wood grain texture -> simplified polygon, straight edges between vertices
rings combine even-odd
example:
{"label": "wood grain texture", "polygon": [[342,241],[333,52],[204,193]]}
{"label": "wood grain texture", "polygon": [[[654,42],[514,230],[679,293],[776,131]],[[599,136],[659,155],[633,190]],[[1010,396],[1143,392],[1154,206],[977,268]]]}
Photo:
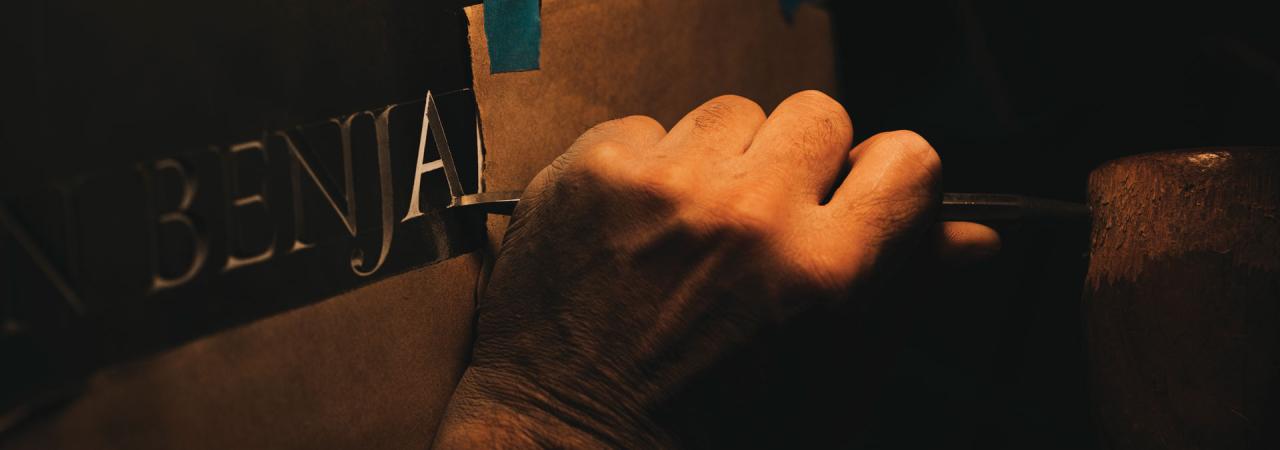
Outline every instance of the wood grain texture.
{"label": "wood grain texture", "polygon": [[1089,200],[1094,214],[1091,259],[1083,295],[1096,416],[1106,447],[1129,449],[1247,449],[1280,448],[1280,150],[1255,148],[1186,150],[1142,155],[1112,161],[1094,171],[1089,178]]}

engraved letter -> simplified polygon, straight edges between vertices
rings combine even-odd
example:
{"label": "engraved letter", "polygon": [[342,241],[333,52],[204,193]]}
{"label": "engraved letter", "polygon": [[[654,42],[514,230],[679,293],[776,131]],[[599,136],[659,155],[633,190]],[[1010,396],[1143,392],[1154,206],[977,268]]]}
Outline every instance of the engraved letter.
{"label": "engraved letter", "polygon": [[[394,229],[392,182],[390,171],[389,138],[388,122],[390,114],[395,105],[385,107],[375,118],[375,127],[381,206],[381,226],[382,236],[380,253],[376,263],[371,267],[364,269],[359,268],[364,264],[364,252],[358,248],[353,250],[351,261],[351,267],[356,274],[362,277],[372,275],[382,266],[388,256],[393,237]],[[352,121],[361,114],[373,115],[367,111],[349,116],[343,123],[342,131],[344,152],[349,153],[351,144],[350,129]]]}
{"label": "engraved letter", "polygon": [[[154,172],[169,170],[177,174],[182,183],[181,197],[177,207],[170,211],[160,212],[152,232],[151,257],[152,282],[150,288],[152,292],[179,286],[193,279],[202,267],[207,256],[207,242],[199,226],[188,212],[196,194],[197,180],[189,175],[183,165],[175,159],[162,159],[154,163]],[[159,273],[159,227],[170,224],[179,226],[186,231],[194,247],[191,259],[185,271],[180,276],[169,278]],[[150,208],[154,211],[154,198],[150,193],[152,185],[151,173],[142,168],[143,179],[147,186]]]}
{"label": "engraved letter", "polygon": [[276,132],[275,135],[283,140],[294,160],[291,172],[294,208],[295,237],[290,251],[293,252],[314,246],[302,239],[305,221],[301,189],[301,173],[305,172],[338,216],[351,237],[357,237],[358,233],[353,171],[351,127],[354,120],[364,114],[373,117],[375,126],[380,192],[381,197],[382,237],[381,251],[376,263],[370,267],[362,269],[365,264],[364,252],[360,248],[353,249],[350,262],[353,270],[357,275],[364,276],[372,275],[382,266],[388,254],[394,233],[393,200],[391,189],[388,118],[394,105],[385,108],[377,115],[369,111],[352,114],[342,120],[330,118],[330,123],[336,125],[340,130],[344,177],[343,208],[335,198],[321,174],[307,161],[301,150],[286,132]]}
{"label": "engraved letter", "polygon": [[[459,198],[464,194],[438,112],[432,94],[428,91],[424,107],[424,112],[420,135],[416,167],[410,201],[407,212],[401,223],[423,215],[420,205],[421,176],[435,170],[443,169],[451,194],[451,206],[456,205]],[[433,135],[440,159],[424,163],[428,134]]]}
{"label": "engraved letter", "polygon": [[[0,228],[6,229],[16,242],[28,255],[38,268],[47,278],[59,293],[70,308],[78,314],[83,315],[86,311],[84,304],[70,284],[69,279],[57,270],[51,260],[38,246],[33,238],[10,212],[6,206],[0,203]],[[74,254],[70,256],[74,258]]]}
{"label": "engraved letter", "polygon": [[[292,201],[293,229],[293,238],[290,246],[289,253],[313,247],[314,243],[304,242],[303,237],[306,233],[306,216],[304,208],[304,202],[301,192],[301,164],[297,161],[299,157],[291,158],[290,171],[290,184]],[[288,147],[291,155],[297,155],[296,148],[285,132],[276,132]],[[341,218],[343,214],[339,212]]]}
{"label": "engraved letter", "polygon": [[[280,130],[274,134],[283,141],[293,158],[291,169],[291,181],[294,210],[294,238],[290,253],[311,247],[313,244],[303,241],[305,222],[304,204],[301,189],[301,173],[305,171],[309,178],[336,214],[352,238],[357,236],[356,206],[351,149],[347,142],[341,146],[344,177],[342,207],[332,194],[326,178],[322,178],[320,173],[309,163],[288,133]],[[341,129],[344,124],[334,119],[329,121]],[[343,132],[343,136],[347,136],[347,132]]]}
{"label": "engraved letter", "polygon": [[235,255],[243,242],[243,229],[238,222],[239,210],[257,204],[269,219],[269,207],[264,195],[268,186],[264,177],[257,193],[246,195],[240,195],[239,190],[240,172],[236,163],[236,154],[245,151],[255,151],[260,155],[264,168],[267,164],[267,154],[262,141],[251,141],[230,146],[225,156],[226,189],[231,200],[226,212],[228,245],[227,250],[227,258],[223,268],[224,272],[270,259],[274,253],[276,237],[273,226],[264,226],[272,236],[264,249],[252,256],[242,257]]}

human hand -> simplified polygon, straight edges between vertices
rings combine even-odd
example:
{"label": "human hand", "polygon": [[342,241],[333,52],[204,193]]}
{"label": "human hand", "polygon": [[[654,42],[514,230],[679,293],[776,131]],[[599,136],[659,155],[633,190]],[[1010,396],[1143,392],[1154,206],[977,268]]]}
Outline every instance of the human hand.
{"label": "human hand", "polygon": [[932,147],[917,134],[905,131],[876,134],[851,150],[852,127],[845,109],[824,94],[809,90],[789,97],[767,117],[756,103],[733,95],[715,98],[689,113],[667,133],[653,118],[634,116],[603,123],[584,133],[565,154],[533,178],[514,214],[479,308],[473,358],[450,403],[436,443],[443,447],[662,447],[666,436],[649,417],[679,386],[765,325],[816,305],[858,301],[857,288],[908,248],[931,242],[948,260],[992,254],[999,242],[994,230],[972,223],[934,223],[940,162]]}

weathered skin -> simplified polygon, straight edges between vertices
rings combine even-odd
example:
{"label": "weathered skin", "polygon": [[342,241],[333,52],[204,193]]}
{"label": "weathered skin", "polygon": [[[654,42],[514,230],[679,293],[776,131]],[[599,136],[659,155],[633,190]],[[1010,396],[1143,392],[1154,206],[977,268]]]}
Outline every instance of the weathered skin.
{"label": "weathered skin", "polygon": [[973,223],[934,223],[940,162],[931,145],[913,132],[877,134],[852,149],[852,125],[843,107],[824,94],[808,90],[789,97],[768,116],[754,102],[735,96],[718,97],[692,111],[668,132],[652,118],[630,117],[603,123],[584,134],[563,156],[532,180],[515,212],[479,307],[473,358],[450,403],[436,443],[441,448],[653,448],[676,444],[652,416],[691,378],[749,339],[765,324],[774,323],[812,306],[853,300],[859,286],[910,250],[938,243],[944,254],[992,254],[999,241],[993,230]]}

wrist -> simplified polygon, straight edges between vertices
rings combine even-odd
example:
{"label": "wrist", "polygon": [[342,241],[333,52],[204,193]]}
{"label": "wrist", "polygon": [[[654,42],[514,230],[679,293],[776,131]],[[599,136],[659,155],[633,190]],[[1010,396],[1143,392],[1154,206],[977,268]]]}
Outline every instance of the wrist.
{"label": "wrist", "polygon": [[451,398],[436,438],[436,448],[668,448],[665,435],[645,415],[619,404],[601,401],[609,396],[591,396],[607,386],[591,386],[578,380],[563,380],[573,385],[563,390],[555,380],[533,380],[496,371],[472,367],[467,370]]}

